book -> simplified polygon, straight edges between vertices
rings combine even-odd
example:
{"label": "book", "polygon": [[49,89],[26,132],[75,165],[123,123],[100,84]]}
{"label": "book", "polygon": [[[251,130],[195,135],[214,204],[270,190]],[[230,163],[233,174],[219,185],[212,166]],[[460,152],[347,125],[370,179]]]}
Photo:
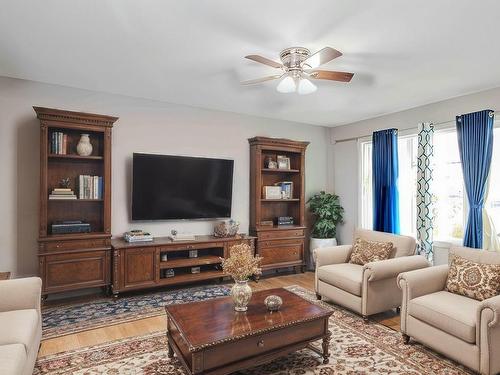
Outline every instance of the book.
{"label": "book", "polygon": [[77,199],[76,195],[49,195],[49,200],[72,200]]}
{"label": "book", "polygon": [[68,141],[67,134],[65,134],[61,132],[52,132],[50,136],[50,141],[49,150],[51,154],[59,154],[59,155],[63,154],[63,155],[67,154],[67,145]]}
{"label": "book", "polygon": [[78,199],[92,199],[99,200],[103,199],[103,177],[99,176],[80,175],[78,178]]}

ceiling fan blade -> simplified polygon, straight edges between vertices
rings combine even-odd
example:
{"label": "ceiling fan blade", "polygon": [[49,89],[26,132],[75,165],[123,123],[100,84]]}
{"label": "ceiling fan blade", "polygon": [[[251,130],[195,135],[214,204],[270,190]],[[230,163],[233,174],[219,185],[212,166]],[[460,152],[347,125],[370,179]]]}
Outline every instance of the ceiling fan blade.
{"label": "ceiling fan blade", "polygon": [[254,79],[241,82],[242,85],[250,85],[259,83],[263,82],[280,78],[283,75],[274,75],[270,76]]}
{"label": "ceiling fan blade", "polygon": [[251,60],[260,63],[276,68],[282,68],[283,66],[282,64],[269,59],[258,55],[248,55],[244,57]]}
{"label": "ceiling fan blade", "polygon": [[315,70],[311,71],[306,71],[310,76],[310,78],[317,79],[321,79],[337,81],[346,82],[350,82],[354,74],[355,73],[344,72],[332,71],[318,70]]}
{"label": "ceiling fan blade", "polygon": [[330,47],[325,47],[319,51],[309,57],[303,61],[303,65],[307,66],[313,69],[334,59],[338,57],[342,56],[342,53]]}

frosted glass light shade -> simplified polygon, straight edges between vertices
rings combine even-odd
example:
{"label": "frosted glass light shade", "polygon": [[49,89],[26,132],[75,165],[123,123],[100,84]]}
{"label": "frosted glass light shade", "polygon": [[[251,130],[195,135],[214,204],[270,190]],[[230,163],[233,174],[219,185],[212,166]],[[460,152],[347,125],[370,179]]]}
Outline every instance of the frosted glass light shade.
{"label": "frosted glass light shade", "polygon": [[295,81],[290,75],[286,75],[285,77],[281,79],[281,80],[276,88],[278,92],[283,93],[290,93],[295,92],[297,88],[296,85]]}
{"label": "frosted glass light shade", "polygon": [[298,84],[298,86],[297,90],[300,95],[306,95],[314,92],[317,90],[317,86],[314,85],[309,79],[305,78],[301,78]]}

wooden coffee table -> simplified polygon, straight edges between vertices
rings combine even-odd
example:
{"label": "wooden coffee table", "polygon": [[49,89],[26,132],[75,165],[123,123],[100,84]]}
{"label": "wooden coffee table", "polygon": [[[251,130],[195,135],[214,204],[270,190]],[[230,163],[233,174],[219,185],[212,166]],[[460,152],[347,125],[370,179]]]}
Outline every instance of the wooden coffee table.
{"label": "wooden coffee table", "polygon": [[[255,366],[271,361],[276,358],[307,347],[321,355],[324,363],[328,363],[329,353],[329,343],[331,334],[328,328],[328,320],[333,312],[310,302],[287,290],[280,288],[254,292],[247,312],[235,312],[231,297],[218,298],[205,301],[167,306],[168,327],[167,332],[169,358],[176,354],[189,374],[220,375]],[[280,296],[283,300],[283,305],[278,312],[268,312],[264,304],[264,299],[271,294]],[[323,339],[321,351],[309,344],[319,339]]]}

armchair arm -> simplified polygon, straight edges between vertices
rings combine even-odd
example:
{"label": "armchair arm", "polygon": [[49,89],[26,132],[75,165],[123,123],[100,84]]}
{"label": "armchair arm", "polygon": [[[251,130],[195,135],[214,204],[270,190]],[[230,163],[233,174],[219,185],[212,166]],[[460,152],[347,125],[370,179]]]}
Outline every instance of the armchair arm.
{"label": "armchair arm", "polygon": [[400,273],[414,270],[429,267],[430,263],[422,256],[418,255],[407,256],[372,262],[368,263],[363,266],[364,277],[367,277],[368,282],[397,277]]}
{"label": "armchair arm", "polygon": [[410,300],[421,296],[444,290],[448,274],[448,265],[442,265],[415,270],[399,274],[397,281],[399,287],[402,291],[401,318],[401,332],[405,334],[407,333],[406,329],[408,313],[408,304]]}
{"label": "armchair arm", "polygon": [[481,373],[488,374],[495,374],[500,372],[500,347],[497,345],[500,341],[500,295],[482,301],[478,309],[478,319],[479,324],[476,325],[476,339],[480,347],[480,367]]}
{"label": "armchair arm", "polygon": [[31,277],[27,278],[24,278],[0,281],[0,312],[25,309],[36,309],[40,314],[40,305],[42,280],[37,277]]}
{"label": "armchair arm", "polygon": [[417,270],[401,273],[398,277],[398,287],[402,290],[404,295],[405,291],[408,292],[409,299],[413,299],[425,295],[444,290],[448,274],[448,265],[443,265],[439,266],[435,266]]}
{"label": "armchair arm", "polygon": [[346,263],[349,259],[352,249],[352,245],[343,245],[339,246],[335,246],[313,249],[314,255],[316,262],[316,268],[320,267],[325,265],[334,264]]}

